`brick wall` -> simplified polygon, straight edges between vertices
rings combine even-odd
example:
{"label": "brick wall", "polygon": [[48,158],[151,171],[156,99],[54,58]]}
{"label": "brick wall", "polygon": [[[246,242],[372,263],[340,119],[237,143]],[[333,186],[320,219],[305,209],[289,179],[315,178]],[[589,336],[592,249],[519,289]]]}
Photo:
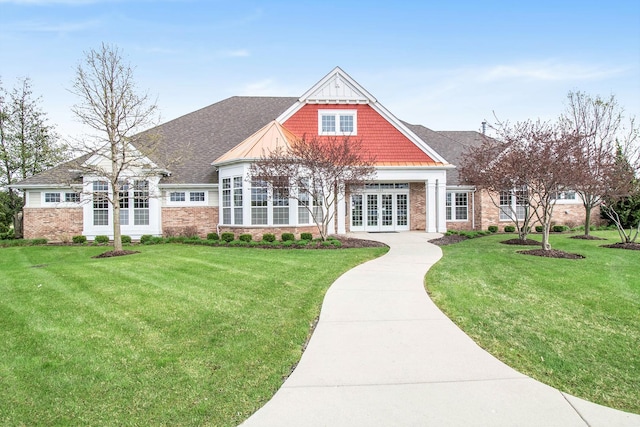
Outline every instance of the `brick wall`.
{"label": "brick wall", "polygon": [[425,182],[412,182],[409,184],[410,188],[409,202],[410,204],[410,230],[418,230],[422,231],[426,230],[426,213],[427,209],[426,204]]}
{"label": "brick wall", "polygon": [[215,232],[219,217],[219,210],[217,207],[204,206],[200,207],[162,207],[162,226],[163,234],[168,235],[179,235],[187,231],[195,230],[198,236],[205,238],[208,233]]}
{"label": "brick wall", "polygon": [[65,241],[70,241],[73,236],[82,234],[83,228],[83,208],[23,208],[24,228],[24,239],[45,238],[54,242]]}
{"label": "brick wall", "polygon": [[313,237],[316,238],[320,236],[318,229],[316,225],[310,226],[289,226],[291,227],[283,226],[279,227],[275,226],[262,228],[258,227],[227,226],[220,226],[220,233],[227,232],[233,232],[237,238],[240,234],[251,234],[253,239],[258,241],[262,239],[262,235],[266,233],[270,233],[275,235],[277,239],[280,239],[282,233],[293,233],[297,239],[300,238],[300,233],[312,233]]}

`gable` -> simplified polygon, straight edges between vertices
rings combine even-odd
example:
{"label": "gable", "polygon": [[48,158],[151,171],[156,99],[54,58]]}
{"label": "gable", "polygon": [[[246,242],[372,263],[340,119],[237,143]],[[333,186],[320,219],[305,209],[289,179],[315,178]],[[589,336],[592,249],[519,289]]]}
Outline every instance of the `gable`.
{"label": "gable", "polygon": [[434,159],[426,153],[397,128],[369,105],[365,104],[335,104],[331,105],[306,104],[282,124],[299,138],[318,135],[318,123],[319,111],[326,110],[355,110],[357,115],[357,135],[352,138],[362,139],[363,145],[376,160],[378,165],[395,165],[399,164],[422,165],[430,165],[443,164],[439,161]]}

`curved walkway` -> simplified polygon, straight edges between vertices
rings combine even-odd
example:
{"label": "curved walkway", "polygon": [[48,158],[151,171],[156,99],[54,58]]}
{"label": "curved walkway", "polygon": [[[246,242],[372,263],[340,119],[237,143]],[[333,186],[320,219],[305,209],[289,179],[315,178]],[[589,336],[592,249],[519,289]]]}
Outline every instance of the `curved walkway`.
{"label": "curved walkway", "polygon": [[534,380],[510,368],[480,348],[438,309],[426,294],[423,284],[424,273],[441,257],[440,248],[426,242],[433,234],[410,232],[382,234],[358,234],[354,236],[386,242],[391,248],[388,254],[354,268],[340,277],[327,292],[316,329],[298,366],[271,400],[245,422],[242,426],[485,426],[640,427],[640,416],[610,409],[568,395]]}

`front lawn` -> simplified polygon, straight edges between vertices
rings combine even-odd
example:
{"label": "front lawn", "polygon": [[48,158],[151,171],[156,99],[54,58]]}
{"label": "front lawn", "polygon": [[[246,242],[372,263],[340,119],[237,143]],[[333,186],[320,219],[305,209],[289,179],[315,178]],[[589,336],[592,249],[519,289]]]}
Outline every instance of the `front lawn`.
{"label": "front lawn", "polygon": [[552,235],[551,244],[556,249],[584,255],[585,259],[573,260],[546,258],[515,253],[530,248],[499,244],[510,235],[495,235],[474,239],[443,247],[444,258],[427,273],[426,286],[432,298],[444,312],[481,346],[517,370],[565,392],[597,403],[640,414],[640,259],[638,251],[604,248],[599,245],[616,243],[616,232],[592,232],[594,236],[607,237],[609,241],[593,241],[570,239],[568,234]]}
{"label": "front lawn", "polygon": [[137,246],[140,254],[104,259],[90,259],[106,249],[102,247],[20,247],[0,249],[0,424],[37,426],[98,425],[196,425],[229,426],[238,424],[268,401],[298,360],[327,288],[343,271],[386,252],[386,248],[283,251],[177,245]]}

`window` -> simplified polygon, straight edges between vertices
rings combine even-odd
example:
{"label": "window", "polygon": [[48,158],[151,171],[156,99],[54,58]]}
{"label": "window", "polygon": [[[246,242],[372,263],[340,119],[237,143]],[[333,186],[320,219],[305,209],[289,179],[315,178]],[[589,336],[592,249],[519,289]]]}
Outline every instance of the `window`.
{"label": "window", "polygon": [[288,181],[284,178],[280,178],[273,190],[273,224],[280,225],[284,225],[289,224],[289,186]]}
{"label": "window", "polygon": [[93,222],[94,226],[104,226],[109,225],[108,216],[108,183],[105,181],[93,181]]}
{"label": "window", "polygon": [[128,183],[120,183],[119,199],[120,215],[119,213],[120,221],[120,225],[129,225],[129,214],[130,200],[129,196],[130,186]]}
{"label": "window", "polygon": [[223,214],[222,223],[229,225],[231,224],[231,178],[222,178],[222,210]]}
{"label": "window", "polygon": [[574,191],[562,191],[564,192],[559,192],[553,195],[553,199],[558,200],[576,200],[576,192]]}
{"label": "window", "polygon": [[173,202],[184,202],[185,200],[185,192],[171,192],[170,195],[170,201]]}
{"label": "window", "polygon": [[149,225],[149,181],[137,180],[134,183],[133,201],[134,215],[134,225]]}
{"label": "window", "polygon": [[193,202],[204,202],[205,200],[205,193],[203,192],[191,192],[190,195],[190,201]]}
{"label": "window", "polygon": [[351,220],[352,226],[359,227],[363,225],[363,196],[360,194],[355,194],[351,196],[352,205],[351,208]]}
{"label": "window", "polygon": [[468,220],[468,193],[464,192],[447,192],[446,197],[446,221],[464,221]]}
{"label": "window", "polygon": [[240,225],[243,224],[243,180],[241,176],[233,177],[233,194],[234,216],[234,224]]}
{"label": "window", "polygon": [[65,202],[70,203],[79,203],[80,201],[80,193],[74,192],[67,192],[69,193],[65,193]]}
{"label": "window", "polygon": [[251,191],[251,224],[256,225],[266,225],[268,222],[268,195],[266,182],[262,181],[253,181]]}
{"label": "window", "polygon": [[318,131],[319,135],[357,135],[357,110],[319,110],[319,114]]}
{"label": "window", "polygon": [[45,193],[45,203],[59,203],[61,200],[60,193]]}
{"label": "window", "polygon": [[526,216],[526,207],[527,205],[526,192],[522,190],[516,190],[518,191],[501,192],[499,201],[500,207],[500,221],[507,221],[524,220]]}

